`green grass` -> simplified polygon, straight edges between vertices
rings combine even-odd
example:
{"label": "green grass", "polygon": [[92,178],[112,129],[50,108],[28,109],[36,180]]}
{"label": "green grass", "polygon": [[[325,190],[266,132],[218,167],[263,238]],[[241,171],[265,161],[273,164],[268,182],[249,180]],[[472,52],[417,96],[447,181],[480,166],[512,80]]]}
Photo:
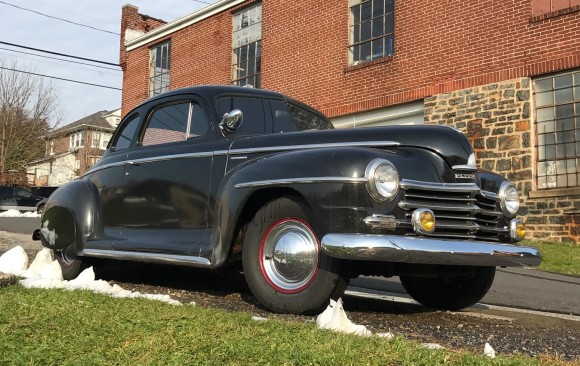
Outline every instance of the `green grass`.
{"label": "green grass", "polygon": [[178,306],[142,299],[117,299],[82,291],[40,290],[28,289],[15,285],[0,289],[0,365],[224,365],[285,365],[438,365],[448,364],[467,365],[514,365],[565,364],[556,359],[547,357],[539,359],[516,356],[501,356],[493,360],[480,355],[458,351],[429,350],[402,338],[387,340],[377,337],[365,338],[318,330],[314,324],[290,323],[273,320],[264,322],[252,321],[250,313],[232,313],[188,305]]}
{"label": "green grass", "polygon": [[552,242],[530,241],[522,241],[522,245],[528,245],[537,247],[541,251],[543,259],[539,269],[547,271],[578,276],[580,276],[580,246],[572,243],[558,243]]}

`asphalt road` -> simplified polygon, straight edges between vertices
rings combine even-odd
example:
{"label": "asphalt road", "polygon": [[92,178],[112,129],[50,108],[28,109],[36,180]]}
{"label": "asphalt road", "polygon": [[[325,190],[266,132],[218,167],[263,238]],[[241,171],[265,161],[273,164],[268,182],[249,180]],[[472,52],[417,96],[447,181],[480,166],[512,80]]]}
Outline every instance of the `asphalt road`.
{"label": "asphalt road", "polygon": [[[500,268],[496,273],[495,281],[487,295],[482,299],[481,303],[511,307],[568,314],[580,315],[580,278],[576,277],[559,275],[531,269],[519,268]],[[379,277],[361,277],[351,280],[351,286],[392,293],[407,296],[397,277],[387,279]],[[0,218],[0,231],[32,235],[33,230],[40,227],[40,218]]]}

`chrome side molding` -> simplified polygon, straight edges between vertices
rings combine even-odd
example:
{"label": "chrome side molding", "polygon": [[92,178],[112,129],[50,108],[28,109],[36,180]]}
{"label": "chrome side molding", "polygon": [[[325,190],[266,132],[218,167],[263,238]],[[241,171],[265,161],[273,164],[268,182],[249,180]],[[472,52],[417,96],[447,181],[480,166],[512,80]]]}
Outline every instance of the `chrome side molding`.
{"label": "chrome side molding", "polygon": [[84,249],[81,255],[91,257],[116,259],[121,260],[127,260],[166,264],[173,264],[200,267],[211,267],[211,263],[209,259],[201,257],[155,253],[124,251],[110,250],[92,249]]}
{"label": "chrome side molding", "polygon": [[369,180],[365,177],[303,177],[299,178],[273,179],[269,180],[255,181],[240,183],[237,184],[233,187],[238,188],[259,187],[276,185],[295,184],[302,184],[325,183],[365,183]]}

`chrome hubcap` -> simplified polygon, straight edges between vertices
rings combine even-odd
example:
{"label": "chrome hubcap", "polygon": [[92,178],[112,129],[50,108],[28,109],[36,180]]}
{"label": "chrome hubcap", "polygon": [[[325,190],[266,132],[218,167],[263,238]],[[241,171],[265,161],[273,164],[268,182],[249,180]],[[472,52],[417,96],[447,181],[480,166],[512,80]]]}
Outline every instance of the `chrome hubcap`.
{"label": "chrome hubcap", "polygon": [[319,243],[317,237],[306,223],[295,219],[285,219],[274,224],[266,233],[263,239],[260,253],[263,273],[270,284],[281,292],[290,293],[299,292],[308,286],[317,273],[319,260]]}

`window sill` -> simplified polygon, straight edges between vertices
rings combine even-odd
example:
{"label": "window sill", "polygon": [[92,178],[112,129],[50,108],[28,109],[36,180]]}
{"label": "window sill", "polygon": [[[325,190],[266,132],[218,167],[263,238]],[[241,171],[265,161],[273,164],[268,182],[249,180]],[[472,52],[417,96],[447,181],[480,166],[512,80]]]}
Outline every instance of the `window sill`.
{"label": "window sill", "polygon": [[380,58],[370,61],[361,62],[355,65],[351,65],[345,68],[345,73],[357,70],[362,69],[379,64],[388,62],[393,60],[393,56],[387,56]]}
{"label": "window sill", "polygon": [[556,197],[569,196],[580,196],[580,187],[574,187],[570,188],[563,188],[551,189],[531,191],[529,193],[529,199],[540,198]]}
{"label": "window sill", "polygon": [[580,12],[580,5],[578,5],[571,7],[562,9],[555,11],[546,13],[536,16],[531,17],[529,20],[530,23],[534,23],[543,21],[552,18],[564,15],[573,13]]}

